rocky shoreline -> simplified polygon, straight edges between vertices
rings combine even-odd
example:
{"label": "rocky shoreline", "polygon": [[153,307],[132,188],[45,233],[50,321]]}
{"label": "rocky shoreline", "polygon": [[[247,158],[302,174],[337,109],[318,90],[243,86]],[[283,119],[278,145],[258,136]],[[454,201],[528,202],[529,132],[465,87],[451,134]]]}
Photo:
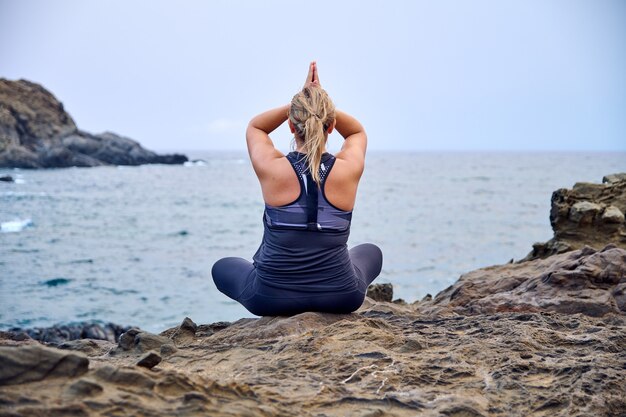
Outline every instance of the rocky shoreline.
{"label": "rocky shoreline", "polygon": [[[553,198],[553,213],[557,207],[561,221],[552,222],[556,240],[576,236],[581,247],[503,265],[484,268],[464,274],[456,283],[435,296],[409,304],[395,299],[389,285],[373,287],[360,310],[348,315],[306,313],[290,317],[269,317],[198,325],[186,317],[179,326],[154,334],[130,327],[115,340],[79,339],[45,344],[26,336],[27,332],[0,332],[0,416],[109,416],[114,415],[257,416],[626,416],[626,251],[620,223],[615,230],[606,228],[605,213],[626,211],[626,179],[602,185],[604,192],[587,194],[591,200]],[[580,215],[580,203],[593,208],[593,214]],[[586,233],[593,245],[583,243]]]}
{"label": "rocky shoreline", "polygon": [[0,168],[37,168],[92,167],[106,165],[136,165],[157,163],[166,164],[182,164],[188,160],[185,155],[177,154],[160,155],[146,149],[132,139],[109,132],[98,134],[92,134],[79,129],[70,115],[66,112],[62,103],[41,85],[25,80],[14,81],[0,78]]}

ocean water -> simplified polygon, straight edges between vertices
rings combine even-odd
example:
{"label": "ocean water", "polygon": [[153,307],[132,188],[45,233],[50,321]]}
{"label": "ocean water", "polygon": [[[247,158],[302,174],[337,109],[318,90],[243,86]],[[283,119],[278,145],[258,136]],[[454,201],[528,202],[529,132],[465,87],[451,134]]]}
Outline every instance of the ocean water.
{"label": "ocean water", "polygon": [[[209,273],[214,262],[224,256],[239,256],[250,259],[261,241],[263,204],[260,189],[245,153],[187,152],[193,158],[202,158],[207,162],[181,166],[150,165],[137,167],[111,167],[0,171],[17,179],[16,183],[0,183],[0,328],[44,326],[90,320],[138,326],[149,331],[160,331],[177,324],[187,315],[200,324],[251,316],[246,310],[217,291]],[[463,272],[524,257],[535,241],[544,241],[553,236],[548,219],[552,191],[581,182],[600,182],[603,175],[626,171],[626,153],[382,153],[370,152],[357,198],[349,246],[371,241],[381,247],[384,255],[383,270],[377,282],[393,282],[395,295],[410,302],[435,293],[454,283]]]}

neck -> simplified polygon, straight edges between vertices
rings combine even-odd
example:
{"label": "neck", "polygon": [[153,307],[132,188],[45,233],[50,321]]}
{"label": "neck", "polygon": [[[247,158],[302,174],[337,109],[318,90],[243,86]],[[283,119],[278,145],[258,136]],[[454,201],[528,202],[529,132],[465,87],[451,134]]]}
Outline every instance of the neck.
{"label": "neck", "polygon": [[[301,153],[306,153],[304,149],[298,146],[299,147],[296,147],[295,151]],[[324,146],[323,153],[326,153],[327,151],[325,147]]]}
{"label": "neck", "polygon": [[[296,145],[295,151],[301,153],[306,153],[302,144],[297,139],[295,143]],[[324,145],[323,152],[323,153],[327,152],[326,148]]]}

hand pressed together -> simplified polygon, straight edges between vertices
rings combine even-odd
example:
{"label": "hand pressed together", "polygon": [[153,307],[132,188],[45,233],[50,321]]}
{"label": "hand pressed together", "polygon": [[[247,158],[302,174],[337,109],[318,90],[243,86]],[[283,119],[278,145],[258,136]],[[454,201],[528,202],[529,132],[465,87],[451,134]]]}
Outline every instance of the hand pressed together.
{"label": "hand pressed together", "polygon": [[317,66],[315,61],[312,61],[309,66],[307,77],[304,84],[303,89],[309,87],[321,87],[321,82],[320,84]]}

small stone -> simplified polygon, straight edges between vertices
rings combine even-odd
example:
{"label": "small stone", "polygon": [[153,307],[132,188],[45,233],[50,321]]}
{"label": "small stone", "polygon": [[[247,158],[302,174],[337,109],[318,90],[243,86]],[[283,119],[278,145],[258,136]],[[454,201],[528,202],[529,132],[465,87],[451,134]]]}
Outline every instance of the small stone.
{"label": "small stone", "polygon": [[171,341],[170,339],[157,335],[147,332],[140,332],[135,336],[134,343],[135,349],[140,352],[146,352],[152,350],[158,350],[162,345],[170,343]]}
{"label": "small stone", "polygon": [[170,337],[173,340],[178,344],[188,343],[193,341],[198,327],[189,317],[185,317],[185,318],[181,324]]}
{"label": "small stone", "polygon": [[14,182],[14,179],[9,175],[3,175],[5,176],[0,176],[0,182]]}
{"label": "small stone", "polygon": [[82,397],[87,396],[93,396],[99,394],[103,392],[102,386],[90,380],[86,379],[79,379],[79,380],[70,385],[67,390],[66,393],[71,396],[78,396]]}
{"label": "small stone", "polygon": [[178,349],[172,344],[165,344],[161,346],[160,351],[161,356],[166,357],[171,355],[175,353]]}
{"label": "small stone", "polygon": [[619,224],[624,223],[625,219],[624,215],[618,207],[612,206],[608,206],[605,210],[601,217],[604,222],[609,223],[614,223]]}
{"label": "small stone", "polygon": [[368,287],[366,295],[375,301],[384,302],[392,302],[393,296],[393,286],[389,282],[384,284],[373,284]]}
{"label": "small stone", "polygon": [[162,360],[161,356],[156,353],[151,351],[152,352],[149,352],[143,356],[141,358],[136,364],[138,366],[144,367],[150,369],[159,364]]}
{"label": "small stone", "polygon": [[186,330],[195,333],[198,327],[189,317],[185,317],[185,318],[179,327],[179,330]]}
{"label": "small stone", "polygon": [[129,329],[129,330],[121,334],[119,338],[118,345],[121,349],[125,350],[129,350],[134,347],[134,343],[135,337],[140,331],[139,329]]}

